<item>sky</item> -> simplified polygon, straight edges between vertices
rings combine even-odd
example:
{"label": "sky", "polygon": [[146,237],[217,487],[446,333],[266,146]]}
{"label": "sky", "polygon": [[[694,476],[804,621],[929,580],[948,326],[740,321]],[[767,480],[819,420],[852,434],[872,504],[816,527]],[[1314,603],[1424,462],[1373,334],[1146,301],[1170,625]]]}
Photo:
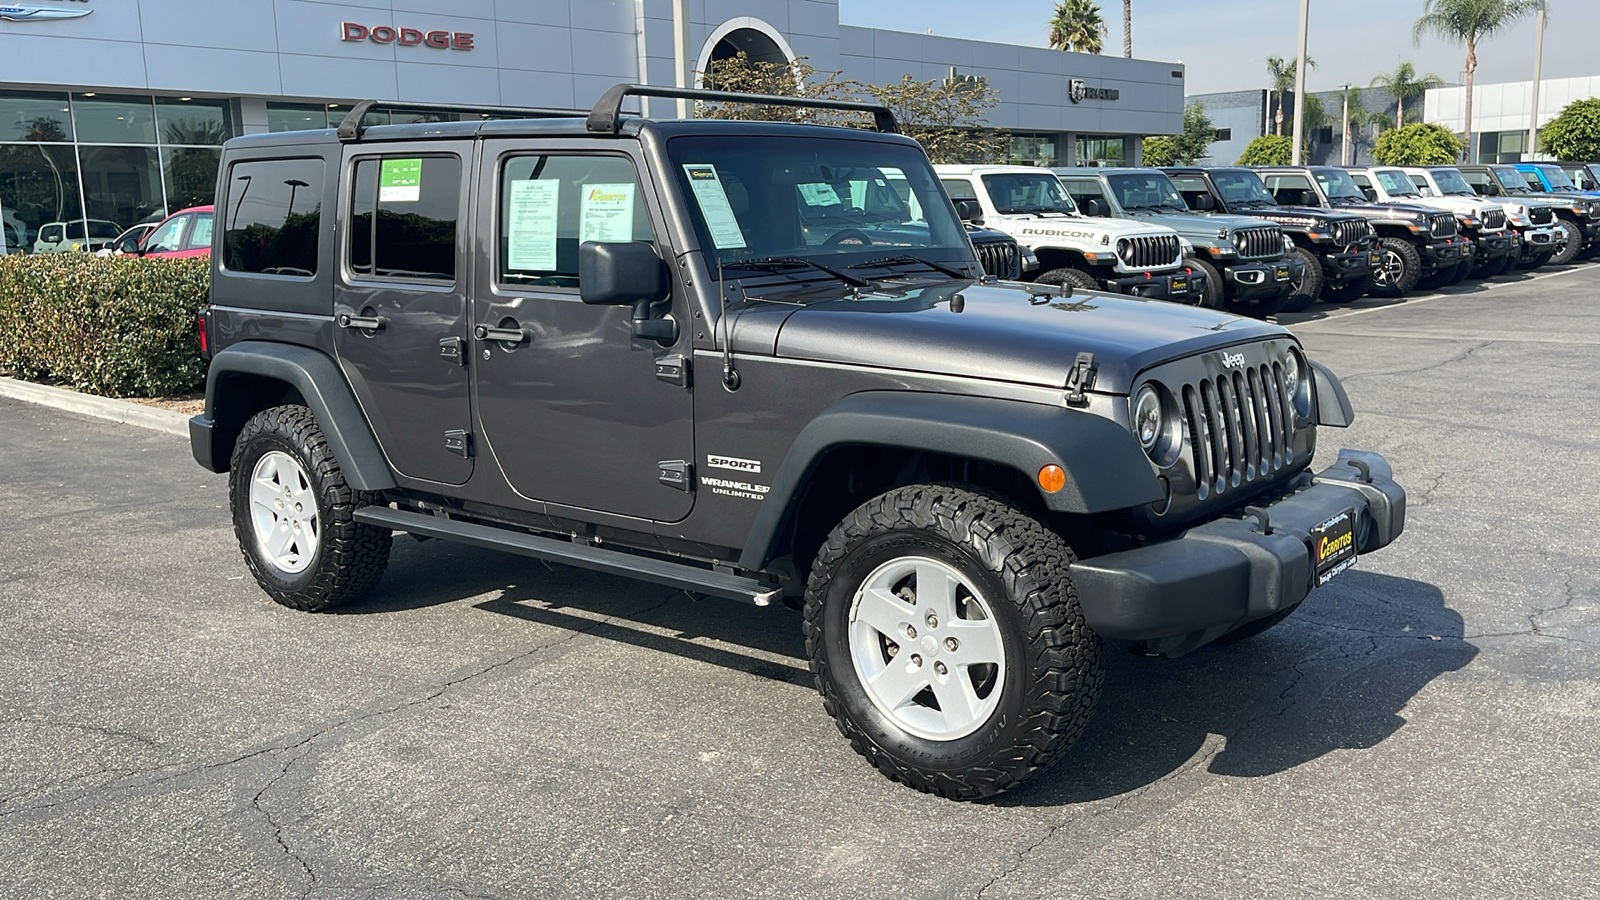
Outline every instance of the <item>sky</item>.
{"label": "sky", "polygon": [[[1299,0],[1133,0],[1133,55],[1137,58],[1186,63],[1188,95],[1263,88],[1268,86],[1265,58],[1274,55],[1291,58],[1296,54]],[[1312,91],[1337,90],[1342,83],[1363,86],[1405,60],[1454,84],[1464,81],[1465,47],[1428,37],[1414,47],[1410,28],[1423,11],[1423,0],[1311,0],[1308,52],[1317,65],[1308,71],[1307,88]],[[1016,44],[1044,47],[1053,0],[844,0],[839,0],[840,23]],[[1600,74],[1600,0],[1550,0],[1541,76],[1546,79]],[[1531,79],[1535,30],[1531,17],[1478,46],[1477,84]],[[1098,0],[1108,29],[1104,47],[1109,54],[1122,54],[1121,0]]]}

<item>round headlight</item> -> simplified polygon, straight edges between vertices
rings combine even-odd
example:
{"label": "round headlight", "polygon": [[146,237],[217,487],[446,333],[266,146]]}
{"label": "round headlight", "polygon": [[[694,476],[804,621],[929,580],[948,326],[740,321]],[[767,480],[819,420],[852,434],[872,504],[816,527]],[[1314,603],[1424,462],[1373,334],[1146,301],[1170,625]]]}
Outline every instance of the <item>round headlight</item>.
{"label": "round headlight", "polygon": [[1311,412],[1311,375],[1309,366],[1304,362],[1297,350],[1291,350],[1284,356],[1283,367],[1284,388],[1291,398],[1296,411],[1300,416],[1309,416]]}
{"label": "round headlight", "polygon": [[1131,242],[1126,239],[1119,239],[1116,246],[1116,253],[1125,262],[1129,260],[1131,256],[1132,248]]}
{"label": "round headlight", "polygon": [[1153,453],[1164,431],[1165,419],[1160,396],[1152,385],[1147,384],[1140,389],[1136,396],[1133,408],[1133,419],[1134,431],[1143,449],[1148,453]]}

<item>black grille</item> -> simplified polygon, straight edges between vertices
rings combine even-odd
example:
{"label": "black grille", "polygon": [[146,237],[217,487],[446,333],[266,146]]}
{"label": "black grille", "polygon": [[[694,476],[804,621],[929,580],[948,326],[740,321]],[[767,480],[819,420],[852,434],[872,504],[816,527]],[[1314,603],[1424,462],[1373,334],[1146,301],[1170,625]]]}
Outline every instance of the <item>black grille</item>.
{"label": "black grille", "polygon": [[1232,370],[1181,388],[1186,437],[1191,449],[1199,501],[1273,475],[1289,465],[1293,456],[1293,402],[1284,386],[1281,366],[1273,362]]}
{"label": "black grille", "polygon": [[1235,233],[1235,240],[1241,257],[1246,259],[1275,258],[1283,253],[1284,247],[1280,229],[1276,227],[1258,227],[1243,229]]}
{"label": "black grille", "polygon": [[1554,218],[1553,210],[1546,208],[1534,207],[1529,210],[1530,219],[1533,225],[1547,225],[1552,223]]}
{"label": "black grille", "polygon": [[1170,266],[1179,260],[1179,240],[1176,235],[1162,236],[1138,237],[1124,240],[1129,242],[1131,246],[1130,252],[1124,256],[1125,263],[1129,268],[1140,269]]}
{"label": "black grille", "polygon": [[1015,241],[987,241],[974,243],[974,248],[986,274],[1005,280],[1017,280],[1022,274],[1020,249]]}
{"label": "black grille", "polygon": [[1347,246],[1365,242],[1372,237],[1374,233],[1370,223],[1363,219],[1353,219],[1337,221],[1332,224],[1332,231],[1335,242],[1342,246]]}
{"label": "black grille", "polygon": [[1487,211],[1482,218],[1483,222],[1482,229],[1486,231],[1496,231],[1504,228],[1506,224],[1506,216],[1502,210],[1495,209]]}
{"label": "black grille", "polygon": [[1455,237],[1459,231],[1457,220],[1453,214],[1447,213],[1437,213],[1429,216],[1431,235],[1436,239]]}

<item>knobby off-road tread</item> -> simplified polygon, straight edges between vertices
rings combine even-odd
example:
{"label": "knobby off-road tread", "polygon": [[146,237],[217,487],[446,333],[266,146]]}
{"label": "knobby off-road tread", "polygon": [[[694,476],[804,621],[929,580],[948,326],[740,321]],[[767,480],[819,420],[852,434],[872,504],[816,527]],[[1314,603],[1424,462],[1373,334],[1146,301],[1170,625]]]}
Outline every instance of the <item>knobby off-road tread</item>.
{"label": "knobby off-road tread", "polygon": [[[235,531],[249,568],[260,586],[279,604],[303,611],[320,611],[354,600],[369,590],[381,579],[389,558],[393,538],[389,529],[355,522],[353,516],[358,507],[380,502],[378,495],[354,490],[346,483],[342,471],[311,411],[305,406],[289,405],[267,409],[248,420],[235,444],[230,465]],[[305,467],[319,506],[320,542],[317,558],[309,569],[298,577],[287,578],[258,561],[249,524],[248,485],[256,459],[268,449],[288,449]]]}
{"label": "knobby off-road tread", "polygon": [[[812,566],[805,597],[803,625],[811,671],[827,712],[854,748],[890,779],[953,799],[975,799],[995,795],[1017,785],[1056,760],[1082,734],[1101,691],[1104,674],[1100,642],[1086,624],[1067,569],[1076,557],[1060,536],[990,492],[946,485],[915,485],[888,492],[857,508],[831,532]],[[919,768],[899,760],[856,725],[834,688],[830,665],[840,666],[838,678],[856,678],[849,659],[829,660],[824,650],[823,620],[825,600],[841,560],[864,541],[892,531],[928,531],[963,547],[1002,582],[1008,595],[990,602],[1014,604],[1021,614],[1027,658],[1007,665],[1027,665],[1021,722],[972,766],[952,771]]]}
{"label": "knobby off-road tread", "polygon": [[1402,258],[1403,270],[1398,282],[1387,286],[1374,284],[1370,292],[1376,296],[1399,297],[1415,289],[1421,277],[1422,262],[1420,253],[1411,242],[1400,238],[1383,238],[1379,240],[1384,250],[1393,252]]}

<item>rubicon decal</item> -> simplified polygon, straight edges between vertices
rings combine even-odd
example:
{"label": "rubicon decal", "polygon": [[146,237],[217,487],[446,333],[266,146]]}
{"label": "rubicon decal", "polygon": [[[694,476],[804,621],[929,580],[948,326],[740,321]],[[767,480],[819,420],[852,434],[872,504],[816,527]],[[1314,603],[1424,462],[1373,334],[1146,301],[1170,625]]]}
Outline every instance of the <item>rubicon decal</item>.
{"label": "rubicon decal", "polygon": [[438,49],[469,51],[475,48],[473,33],[438,30],[423,31],[418,29],[383,25],[369,26],[345,21],[342,25],[342,40],[346,42],[370,41],[381,44],[394,44],[400,46],[426,46]]}
{"label": "rubicon decal", "polygon": [[79,18],[89,15],[92,9],[72,9],[56,7],[0,5],[0,20],[15,22],[31,22]]}
{"label": "rubicon decal", "polygon": [[762,471],[760,461],[737,458],[728,456],[708,455],[706,463],[708,468],[718,468],[758,474]]}

